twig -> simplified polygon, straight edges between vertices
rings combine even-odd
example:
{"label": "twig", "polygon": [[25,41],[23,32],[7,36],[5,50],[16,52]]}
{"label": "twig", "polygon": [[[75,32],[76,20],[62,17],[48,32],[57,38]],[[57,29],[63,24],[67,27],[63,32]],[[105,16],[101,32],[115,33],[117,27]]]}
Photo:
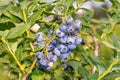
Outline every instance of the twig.
{"label": "twig", "polygon": [[[36,63],[37,59],[36,57],[30,67],[31,71],[33,69]],[[26,80],[26,79],[30,73],[25,73],[23,76],[22,80]]]}
{"label": "twig", "polygon": [[[90,33],[90,35],[93,39],[95,47],[94,52],[94,57],[97,58],[99,54],[98,55],[99,44],[96,38],[93,34],[88,32],[89,35]],[[96,66],[94,66],[92,70],[92,74],[94,74],[96,70]]]}

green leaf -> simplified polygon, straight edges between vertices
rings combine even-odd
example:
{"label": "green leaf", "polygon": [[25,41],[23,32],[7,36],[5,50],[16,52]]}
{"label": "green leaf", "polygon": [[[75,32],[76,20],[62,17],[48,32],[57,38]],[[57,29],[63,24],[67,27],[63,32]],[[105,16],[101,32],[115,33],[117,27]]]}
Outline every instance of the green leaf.
{"label": "green leaf", "polygon": [[[114,79],[118,77],[119,78],[120,77],[120,73],[118,72],[114,73],[116,72],[111,72],[109,75],[105,76],[106,77],[102,80],[116,80]],[[119,79],[118,78],[118,80],[119,80]]]}
{"label": "green leaf", "polygon": [[20,38],[17,40],[16,40],[9,42],[12,50],[15,54],[16,49],[17,51],[17,45],[18,47],[19,43],[24,39]]}
{"label": "green leaf", "polygon": [[120,70],[120,64],[116,64],[118,65],[113,66],[111,71]]}
{"label": "green leaf", "polygon": [[107,41],[103,41],[103,44],[110,48],[115,49],[115,47]]}
{"label": "green leaf", "polygon": [[40,50],[44,47],[40,45],[35,48],[35,52]]}
{"label": "green leaf", "polygon": [[8,0],[0,0],[0,7],[3,6],[5,6],[9,4],[11,2]]}
{"label": "green leaf", "polygon": [[97,67],[99,71],[99,76],[101,74],[106,70],[102,63],[97,59],[99,58],[94,58],[93,56],[89,56],[90,61]]}
{"label": "green leaf", "polygon": [[11,6],[12,5],[8,5],[4,6],[0,6],[0,15],[10,8]]}
{"label": "green leaf", "polygon": [[97,79],[99,75],[97,71],[95,74],[94,72],[94,74],[90,76],[90,80],[97,80]]}
{"label": "green leaf", "polygon": [[19,46],[16,51],[15,54],[15,55],[20,62],[23,58],[22,56],[25,56],[21,53],[23,53],[23,46]]}
{"label": "green leaf", "polygon": [[18,37],[22,35],[24,32],[30,28],[30,25],[29,24],[25,24],[25,25],[13,28],[9,31],[7,38],[9,39],[13,39]]}
{"label": "green leaf", "polygon": [[33,72],[31,75],[31,79],[34,80],[44,80],[44,72],[40,71],[38,72]]}
{"label": "green leaf", "polygon": [[80,65],[80,62],[75,60],[71,60],[73,61],[69,61],[69,64],[77,71]]}
{"label": "green leaf", "polygon": [[53,77],[57,79],[57,80],[62,78],[63,70],[62,72],[61,68],[54,70],[54,76],[56,77]]}
{"label": "green leaf", "polygon": [[27,8],[29,4],[33,3],[34,0],[25,0],[21,2],[20,1],[20,6],[25,9]]}
{"label": "green leaf", "polygon": [[118,36],[117,36],[113,34],[109,36],[111,37],[111,38],[114,46],[118,48],[120,48],[120,46]]}
{"label": "green leaf", "polygon": [[11,19],[13,21],[17,23],[18,23],[22,21],[20,19],[9,12],[5,12],[4,15]]}
{"label": "green leaf", "polygon": [[107,41],[102,41],[104,45],[105,45],[110,48],[117,50],[119,53],[120,51],[120,49],[116,48],[115,46],[111,44]]}
{"label": "green leaf", "polygon": [[34,11],[37,6],[37,3],[31,3],[27,8],[27,13],[30,13]]}
{"label": "green leaf", "polygon": [[83,75],[86,79],[88,77],[89,73],[85,68],[81,66],[81,68],[79,65],[78,71],[81,75],[82,73],[82,77]]}
{"label": "green leaf", "polygon": [[36,34],[30,34],[30,35],[25,38],[27,38],[33,40],[37,37]]}
{"label": "green leaf", "polygon": [[0,31],[0,36],[5,37],[8,35],[9,30],[4,30],[6,31]]}
{"label": "green leaf", "polygon": [[23,15],[21,8],[22,7],[17,6],[13,6],[15,7],[12,7],[9,9],[9,13],[17,17],[17,18],[21,18],[19,19],[24,20]]}
{"label": "green leaf", "polygon": [[15,24],[11,22],[7,22],[5,23],[1,23],[0,26],[0,31],[3,31],[8,30],[16,26],[15,25]]}
{"label": "green leaf", "polygon": [[39,19],[40,19],[42,12],[43,14],[44,9],[40,9],[42,10],[39,10],[35,12],[29,17],[27,19],[28,24],[29,23],[33,23]]}
{"label": "green leaf", "polygon": [[6,17],[2,17],[0,20],[0,24],[3,23],[10,22],[10,19]]}

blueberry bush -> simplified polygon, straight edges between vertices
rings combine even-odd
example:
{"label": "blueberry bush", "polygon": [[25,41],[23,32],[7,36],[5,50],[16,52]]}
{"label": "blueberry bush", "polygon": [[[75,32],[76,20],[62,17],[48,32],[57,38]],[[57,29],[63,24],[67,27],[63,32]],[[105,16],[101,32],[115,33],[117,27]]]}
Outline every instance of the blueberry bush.
{"label": "blueberry bush", "polygon": [[[89,3],[84,3],[88,0],[0,0],[0,77],[3,80],[120,80],[120,32],[119,34],[120,26],[120,0],[110,0],[112,5],[111,7],[107,4],[109,0],[105,0],[105,5],[98,9],[99,5],[103,4],[104,0],[96,0],[96,2],[92,0],[87,1],[93,1],[92,7],[96,10],[91,10],[88,8],[82,6],[83,2],[86,6],[90,7]],[[79,12],[80,10],[83,11],[82,14]],[[94,4],[97,2],[99,4]],[[100,11],[100,9],[104,11]]]}

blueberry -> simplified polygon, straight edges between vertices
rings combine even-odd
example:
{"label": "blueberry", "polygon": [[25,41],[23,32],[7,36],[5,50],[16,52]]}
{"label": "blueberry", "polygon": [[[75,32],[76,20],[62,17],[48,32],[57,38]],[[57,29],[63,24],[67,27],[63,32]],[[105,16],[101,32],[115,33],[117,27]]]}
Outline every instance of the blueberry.
{"label": "blueberry", "polygon": [[54,52],[49,52],[48,55],[48,59],[51,61],[55,62],[57,60],[57,56],[52,53]]}
{"label": "blueberry", "polygon": [[47,56],[48,58],[49,59],[53,57],[53,55],[54,57],[53,52],[49,52]]}
{"label": "blueberry", "polygon": [[47,48],[49,51],[54,49],[54,45],[50,44],[49,44]]}
{"label": "blueberry", "polygon": [[53,34],[53,30],[51,29],[49,29],[48,32],[49,35]]}
{"label": "blueberry", "polygon": [[66,20],[66,24],[71,25],[73,21],[73,18],[72,17],[68,17]]}
{"label": "blueberry", "polygon": [[43,69],[47,71],[48,71],[52,68],[48,66],[45,68]]}
{"label": "blueberry", "polygon": [[60,26],[60,30],[64,32],[68,32],[67,31],[68,26],[64,24],[61,24]]}
{"label": "blueberry", "polygon": [[69,57],[69,54],[67,53],[63,54],[61,54],[60,57],[63,61],[64,60],[68,57]]}
{"label": "blueberry", "polygon": [[60,56],[61,53],[60,52],[58,49],[59,48],[54,48],[54,50],[53,51],[56,56]]}
{"label": "blueberry", "polygon": [[56,60],[57,62],[57,56],[55,54],[51,59],[51,61],[55,62]]}
{"label": "blueberry", "polygon": [[78,32],[78,30],[73,31],[75,32],[71,32],[71,35],[75,36]]}
{"label": "blueberry", "polygon": [[40,61],[39,63],[44,66],[47,66],[48,65],[48,61],[44,56]]}
{"label": "blueberry", "polygon": [[77,47],[75,44],[69,44],[71,45],[67,45],[69,49],[73,50],[74,49]]}
{"label": "blueberry", "polygon": [[76,29],[80,29],[82,26],[82,25],[81,21],[77,19],[77,21],[76,19],[73,27]]}
{"label": "blueberry", "polygon": [[42,41],[44,38],[44,34],[42,32],[38,32],[37,35],[38,36],[37,41]]}
{"label": "blueberry", "polygon": [[43,37],[38,37],[37,40],[37,42],[41,42],[43,39]]}
{"label": "blueberry", "polygon": [[48,71],[52,68],[51,67],[47,65],[48,66],[42,66],[42,69],[46,71]]}
{"label": "blueberry", "polygon": [[64,53],[68,51],[68,47],[62,44],[61,45],[60,44],[58,48],[62,54],[63,53]]}
{"label": "blueberry", "polygon": [[66,34],[65,33],[58,29],[56,30],[56,34],[58,37],[62,37]]}
{"label": "blueberry", "polygon": [[52,41],[51,44],[55,46],[59,43],[59,40],[56,39]]}
{"label": "blueberry", "polygon": [[69,44],[73,44],[75,41],[75,39],[71,37],[68,37],[67,40],[68,45]]}
{"label": "blueberry", "polygon": [[62,15],[61,12],[57,12],[58,16],[57,18],[59,19],[57,20],[61,20],[62,19]]}
{"label": "blueberry", "polygon": [[39,45],[43,47],[45,47],[45,43],[43,42],[38,42],[37,44],[39,47]]}
{"label": "blueberry", "polygon": [[82,43],[82,38],[76,36],[75,39],[75,44],[78,45]]}
{"label": "blueberry", "polygon": [[69,26],[68,31],[69,32],[71,33],[75,31],[75,29],[71,26]]}
{"label": "blueberry", "polygon": [[44,56],[43,52],[37,52],[36,55],[38,59],[40,59]]}
{"label": "blueberry", "polygon": [[67,41],[68,35],[66,35],[62,37],[61,36],[60,41],[62,43],[67,43]]}

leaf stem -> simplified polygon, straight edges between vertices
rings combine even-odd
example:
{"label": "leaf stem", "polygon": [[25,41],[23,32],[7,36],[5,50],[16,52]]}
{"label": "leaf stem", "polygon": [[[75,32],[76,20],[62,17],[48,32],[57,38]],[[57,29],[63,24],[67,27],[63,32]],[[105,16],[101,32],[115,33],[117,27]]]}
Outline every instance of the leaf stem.
{"label": "leaf stem", "polygon": [[113,61],[106,71],[98,77],[98,80],[102,80],[103,76],[104,77],[111,71],[112,67],[118,63],[120,59],[114,59]]}
{"label": "leaf stem", "polygon": [[24,73],[25,73],[24,70],[24,69],[21,64],[16,57],[15,54],[10,47],[7,41],[2,37],[1,39],[4,44],[6,44],[7,48],[7,49],[15,60],[18,65],[19,66],[21,71]]}
{"label": "leaf stem", "polygon": [[27,20],[24,8],[22,6],[22,11],[24,22],[27,23]]}
{"label": "leaf stem", "polygon": [[[35,51],[33,45],[31,41],[29,44],[33,52]],[[28,30],[26,30],[26,33],[29,38],[30,35],[30,31]]]}

